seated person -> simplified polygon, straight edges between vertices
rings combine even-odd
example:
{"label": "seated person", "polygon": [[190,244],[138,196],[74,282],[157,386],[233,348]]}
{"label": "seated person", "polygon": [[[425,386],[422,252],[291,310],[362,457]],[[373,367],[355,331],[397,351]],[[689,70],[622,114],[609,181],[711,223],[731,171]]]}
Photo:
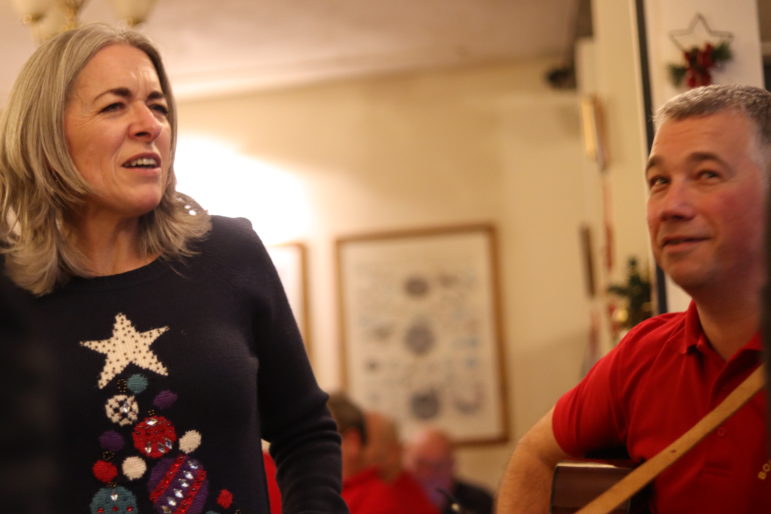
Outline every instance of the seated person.
{"label": "seated person", "polygon": [[405,466],[422,485],[432,501],[440,510],[442,514],[493,514],[493,495],[482,487],[463,481],[455,475],[455,465],[452,441],[446,433],[438,428],[429,427],[420,431],[409,441],[404,456]]}
{"label": "seated person", "polygon": [[[500,485],[497,508],[501,514],[548,512],[554,466],[560,460],[620,446],[637,462],[648,461],[694,426],[756,369],[763,357],[760,337],[761,293],[767,275],[764,233],[771,164],[771,93],[761,88],[732,84],[694,88],[671,99],[656,114],[657,129],[645,171],[648,187],[647,218],[653,255],[663,271],[693,299],[686,311],[661,314],[639,324],[595,366],[579,384],[560,398],[553,408],[525,434],[515,449]],[[765,392],[759,392],[715,430],[654,479],[648,506],[652,512],[747,513],[771,512],[771,481],[768,477],[769,458]]]}
{"label": "seated person", "polygon": [[281,493],[276,479],[277,468],[276,464],[266,447],[264,447],[262,452],[270,506],[270,514],[282,514],[282,508]]}
{"label": "seated person", "polygon": [[401,502],[400,514],[439,514],[437,509],[428,498],[424,490],[411,473],[404,469],[402,463],[402,457],[403,449],[396,423],[386,415],[376,412],[366,412],[366,426],[368,434],[368,441],[365,451],[365,460],[371,465],[377,468],[380,476],[393,490],[395,496],[399,497]]}
{"label": "seated person", "polygon": [[402,512],[401,500],[390,486],[380,478],[377,469],[366,461],[365,450],[368,440],[365,417],[361,409],[343,393],[331,394],[328,403],[328,407],[337,424],[338,431],[342,439],[342,477],[343,481],[342,496],[347,505],[351,514],[392,514]]}

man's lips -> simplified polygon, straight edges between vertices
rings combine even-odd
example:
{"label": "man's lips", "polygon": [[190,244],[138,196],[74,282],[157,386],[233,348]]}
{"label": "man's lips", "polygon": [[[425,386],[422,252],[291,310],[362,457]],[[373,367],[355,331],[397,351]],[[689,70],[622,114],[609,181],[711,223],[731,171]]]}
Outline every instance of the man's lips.
{"label": "man's lips", "polygon": [[660,238],[660,247],[664,248],[669,247],[680,247],[691,244],[702,242],[707,240],[707,237],[697,236],[668,236]]}

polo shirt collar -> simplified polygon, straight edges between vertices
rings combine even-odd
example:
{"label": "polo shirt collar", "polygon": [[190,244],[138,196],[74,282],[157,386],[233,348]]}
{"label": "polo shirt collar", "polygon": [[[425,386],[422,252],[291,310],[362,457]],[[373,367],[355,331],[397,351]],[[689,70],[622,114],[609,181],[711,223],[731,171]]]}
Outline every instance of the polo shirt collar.
{"label": "polo shirt collar", "polygon": [[[712,348],[703,332],[695,302],[692,299],[685,313],[685,320],[684,325],[685,337],[682,338],[681,345],[681,353],[685,354],[692,348],[702,353]],[[742,350],[762,350],[762,342],[759,332],[756,332],[754,336],[742,347]]]}

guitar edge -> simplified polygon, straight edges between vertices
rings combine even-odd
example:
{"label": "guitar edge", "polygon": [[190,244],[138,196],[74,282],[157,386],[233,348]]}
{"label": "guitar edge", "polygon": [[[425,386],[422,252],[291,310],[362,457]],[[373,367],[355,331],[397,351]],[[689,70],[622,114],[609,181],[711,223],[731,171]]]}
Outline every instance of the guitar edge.
{"label": "guitar edge", "polygon": [[[551,506],[550,513],[555,514],[570,514],[576,512],[624,477],[634,469],[634,464],[629,461],[572,460],[559,462],[555,469],[552,483]],[[643,494],[638,494],[615,509],[611,513],[636,514],[644,514],[648,512],[647,505]]]}

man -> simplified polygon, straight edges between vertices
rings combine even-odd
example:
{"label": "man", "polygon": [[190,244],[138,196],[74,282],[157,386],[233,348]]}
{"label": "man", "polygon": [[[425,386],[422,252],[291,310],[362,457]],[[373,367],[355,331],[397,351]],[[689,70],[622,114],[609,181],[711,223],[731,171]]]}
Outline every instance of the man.
{"label": "man", "polygon": [[[645,172],[649,188],[647,215],[652,248],[657,264],[694,299],[685,313],[667,313],[639,324],[521,439],[507,467],[499,493],[498,513],[547,512],[553,467],[560,460],[622,445],[636,462],[649,459],[694,425],[755,369],[761,358],[761,342],[758,332],[761,308],[761,291],[765,275],[763,240],[765,220],[764,212],[771,162],[771,92],[746,86],[711,86],[688,91],[666,103],[657,114],[658,129]],[[655,479],[650,504],[654,512],[744,513],[771,512],[771,476],[763,471],[770,465],[766,438],[764,393],[760,393],[694,448]]]}
{"label": "man", "polygon": [[330,395],[328,407],[337,424],[342,440],[342,477],[343,481],[342,496],[348,506],[350,514],[392,514],[401,512],[400,499],[394,492],[380,477],[376,468],[368,463],[365,456],[365,449],[369,439],[364,412],[343,393],[335,393]]}
{"label": "man", "polygon": [[442,514],[493,514],[493,497],[487,490],[464,481],[455,476],[455,462],[453,454],[454,447],[450,438],[444,431],[433,427],[427,427],[420,431],[410,440],[405,452],[405,466],[423,486],[429,497]]}
{"label": "man", "polygon": [[396,423],[390,417],[378,412],[371,411],[366,413],[366,427],[368,435],[368,442],[365,448],[365,461],[377,469],[380,477],[391,489],[394,496],[399,498],[400,504],[399,514],[439,514],[438,510],[431,502],[422,487],[411,473],[403,468],[402,461],[403,448]]}

